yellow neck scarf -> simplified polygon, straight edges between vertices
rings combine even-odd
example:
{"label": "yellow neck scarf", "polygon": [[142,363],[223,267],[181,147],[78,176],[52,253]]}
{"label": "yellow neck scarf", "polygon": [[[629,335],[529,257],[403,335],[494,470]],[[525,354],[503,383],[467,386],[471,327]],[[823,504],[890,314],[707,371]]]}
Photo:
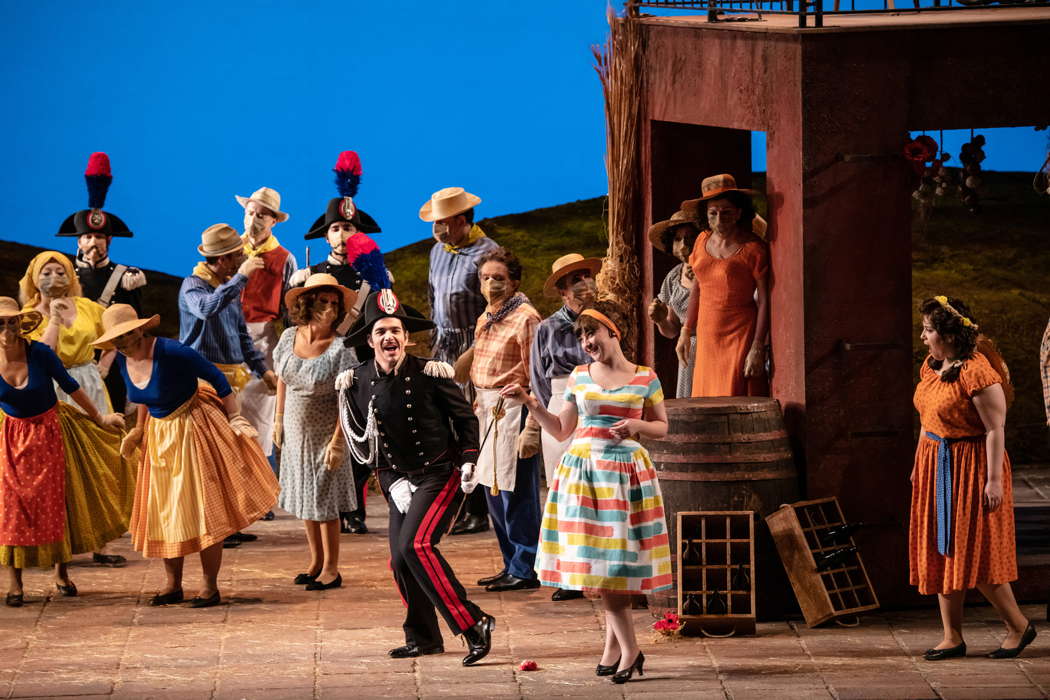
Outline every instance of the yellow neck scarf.
{"label": "yellow neck scarf", "polygon": [[248,257],[252,257],[264,254],[280,247],[280,243],[272,233],[262,244],[257,247],[252,243],[250,235],[246,233],[241,236],[244,246],[244,252]]}
{"label": "yellow neck scarf", "polygon": [[485,236],[484,232],[478,224],[473,224],[465,241],[459,246],[453,246],[447,243],[443,244],[446,252],[455,255],[462,254],[462,250],[472,245]]}
{"label": "yellow neck scarf", "polygon": [[206,262],[201,261],[196,264],[193,270],[192,274],[208,282],[213,288],[217,288],[222,283],[219,279],[207,265]]}

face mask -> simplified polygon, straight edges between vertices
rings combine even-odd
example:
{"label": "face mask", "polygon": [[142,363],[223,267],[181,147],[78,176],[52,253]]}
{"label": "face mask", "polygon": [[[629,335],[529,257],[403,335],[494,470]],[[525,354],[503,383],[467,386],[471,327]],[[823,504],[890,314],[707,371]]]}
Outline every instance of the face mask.
{"label": "face mask", "polygon": [[502,300],[506,296],[508,288],[508,282],[501,280],[493,280],[483,280],[481,284],[481,291],[486,300],[491,303]]}
{"label": "face mask", "polygon": [[255,217],[247,213],[246,212],[244,219],[244,229],[246,233],[250,231],[256,233],[262,231],[264,228],[262,217]]}
{"label": "face mask", "polygon": [[330,323],[335,320],[337,313],[337,305],[327,303],[319,300],[315,300],[312,306],[312,314],[315,319],[323,323]]}
{"label": "face mask", "polygon": [[582,279],[572,286],[570,290],[571,294],[576,301],[585,305],[593,304],[597,294],[596,285],[594,279]]}
{"label": "face mask", "polygon": [[51,298],[63,297],[69,288],[68,279],[64,276],[51,275],[51,276],[39,279],[38,287],[42,293]]}
{"label": "face mask", "polygon": [[447,224],[439,222],[434,222],[432,228],[433,236],[438,242],[447,243],[449,239],[449,228]]}
{"label": "face mask", "polygon": [[94,264],[104,259],[108,252],[106,243],[103,239],[102,241],[95,241],[91,243],[86,247],[82,249],[82,256],[85,261]]}

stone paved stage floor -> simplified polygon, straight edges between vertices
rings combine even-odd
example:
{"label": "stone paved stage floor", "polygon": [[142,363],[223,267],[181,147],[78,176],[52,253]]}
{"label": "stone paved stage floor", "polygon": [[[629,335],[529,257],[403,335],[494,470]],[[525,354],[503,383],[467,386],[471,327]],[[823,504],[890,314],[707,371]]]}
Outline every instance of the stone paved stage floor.
{"label": "stone paved stage floor", "polygon": [[[27,605],[22,609],[0,608],[0,697],[245,698],[615,697],[764,698],[1043,698],[1050,692],[1050,633],[1044,622],[1041,636],[1020,660],[965,659],[931,664],[915,656],[938,640],[940,630],[934,610],[869,615],[858,628],[807,629],[798,622],[760,624],[757,638],[689,639],[669,644],[651,643],[645,630],[640,634],[647,657],[646,676],[622,687],[592,675],[601,647],[600,612],[591,601],[550,602],[550,589],[495,595],[467,586],[473,598],[498,619],[493,652],[479,667],[462,668],[460,640],[446,635],[446,654],[414,660],[391,660],[385,651],[401,643],[402,607],[388,571],[384,511],[378,498],[369,503],[373,535],[343,535],[344,588],[318,594],[290,584],[304,563],[301,524],[287,516],[251,527],[261,540],[227,551],[220,585],[228,603],[213,609],[151,608],[145,604],[162,582],[162,564],[133,555],[123,570],[76,565],[71,572],[82,593],[79,598],[54,598],[49,572],[26,571]],[[498,570],[498,551],[491,533],[447,539],[442,547],[466,584]],[[996,649],[1002,632],[990,607],[968,608],[966,636],[972,655]],[[192,595],[199,578],[199,561],[187,560],[187,595]],[[521,673],[516,667],[522,659],[536,659],[541,670]],[[1043,621],[1043,606],[1025,606],[1026,614]],[[639,628],[652,622],[647,610],[635,611]],[[129,540],[124,537],[115,550],[129,555]]]}

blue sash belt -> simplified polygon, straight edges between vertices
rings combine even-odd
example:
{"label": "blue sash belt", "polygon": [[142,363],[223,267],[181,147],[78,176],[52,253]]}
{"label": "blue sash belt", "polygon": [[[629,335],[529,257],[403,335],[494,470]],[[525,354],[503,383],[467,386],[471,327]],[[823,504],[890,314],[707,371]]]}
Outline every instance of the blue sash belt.
{"label": "blue sash belt", "polygon": [[931,432],[927,431],[924,436],[938,443],[936,459],[937,463],[934,483],[938,554],[950,556],[952,541],[952,461],[950,447],[953,443],[965,440],[971,441],[985,437],[979,436],[956,438],[943,438]]}

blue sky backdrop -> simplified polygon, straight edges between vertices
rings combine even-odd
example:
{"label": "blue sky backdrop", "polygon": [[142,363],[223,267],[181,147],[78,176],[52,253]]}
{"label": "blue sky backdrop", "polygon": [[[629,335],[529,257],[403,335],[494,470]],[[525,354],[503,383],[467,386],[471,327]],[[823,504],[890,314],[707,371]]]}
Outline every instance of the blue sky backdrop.
{"label": "blue sky backdrop", "polygon": [[[101,3],[1,0],[6,20],[0,27],[0,95],[6,108],[0,116],[7,149],[1,183],[9,204],[2,238],[73,252],[75,241],[52,236],[65,216],[87,205],[83,171],[91,151],[106,151],[111,157],[115,178],[105,207],[127,221],[136,238],[115,240],[114,259],[183,276],[191,271],[201,230],[222,221],[241,228],[242,211],[233,199],[266,184],[279,190],[292,220],[277,227],[277,237],[303,261],[305,231],[335,193],[331,170],[341,149],[357,150],[365,167],[357,203],[378,220],[385,232],[375,236],[385,251],[429,236],[429,227],[417,218],[418,207],[441,186],[462,185],[483,198],[479,217],[511,213],[605,193],[603,102],[589,47],[602,42],[607,33],[605,0],[563,0],[547,5],[507,0],[378,2],[245,0],[207,1],[111,0]],[[1035,169],[1042,161],[1046,135],[1026,130],[988,130],[987,169]],[[323,241],[314,241],[311,256],[316,263],[327,252]],[[948,140],[956,152],[965,135],[955,131]],[[760,138],[754,167],[765,168]]]}

